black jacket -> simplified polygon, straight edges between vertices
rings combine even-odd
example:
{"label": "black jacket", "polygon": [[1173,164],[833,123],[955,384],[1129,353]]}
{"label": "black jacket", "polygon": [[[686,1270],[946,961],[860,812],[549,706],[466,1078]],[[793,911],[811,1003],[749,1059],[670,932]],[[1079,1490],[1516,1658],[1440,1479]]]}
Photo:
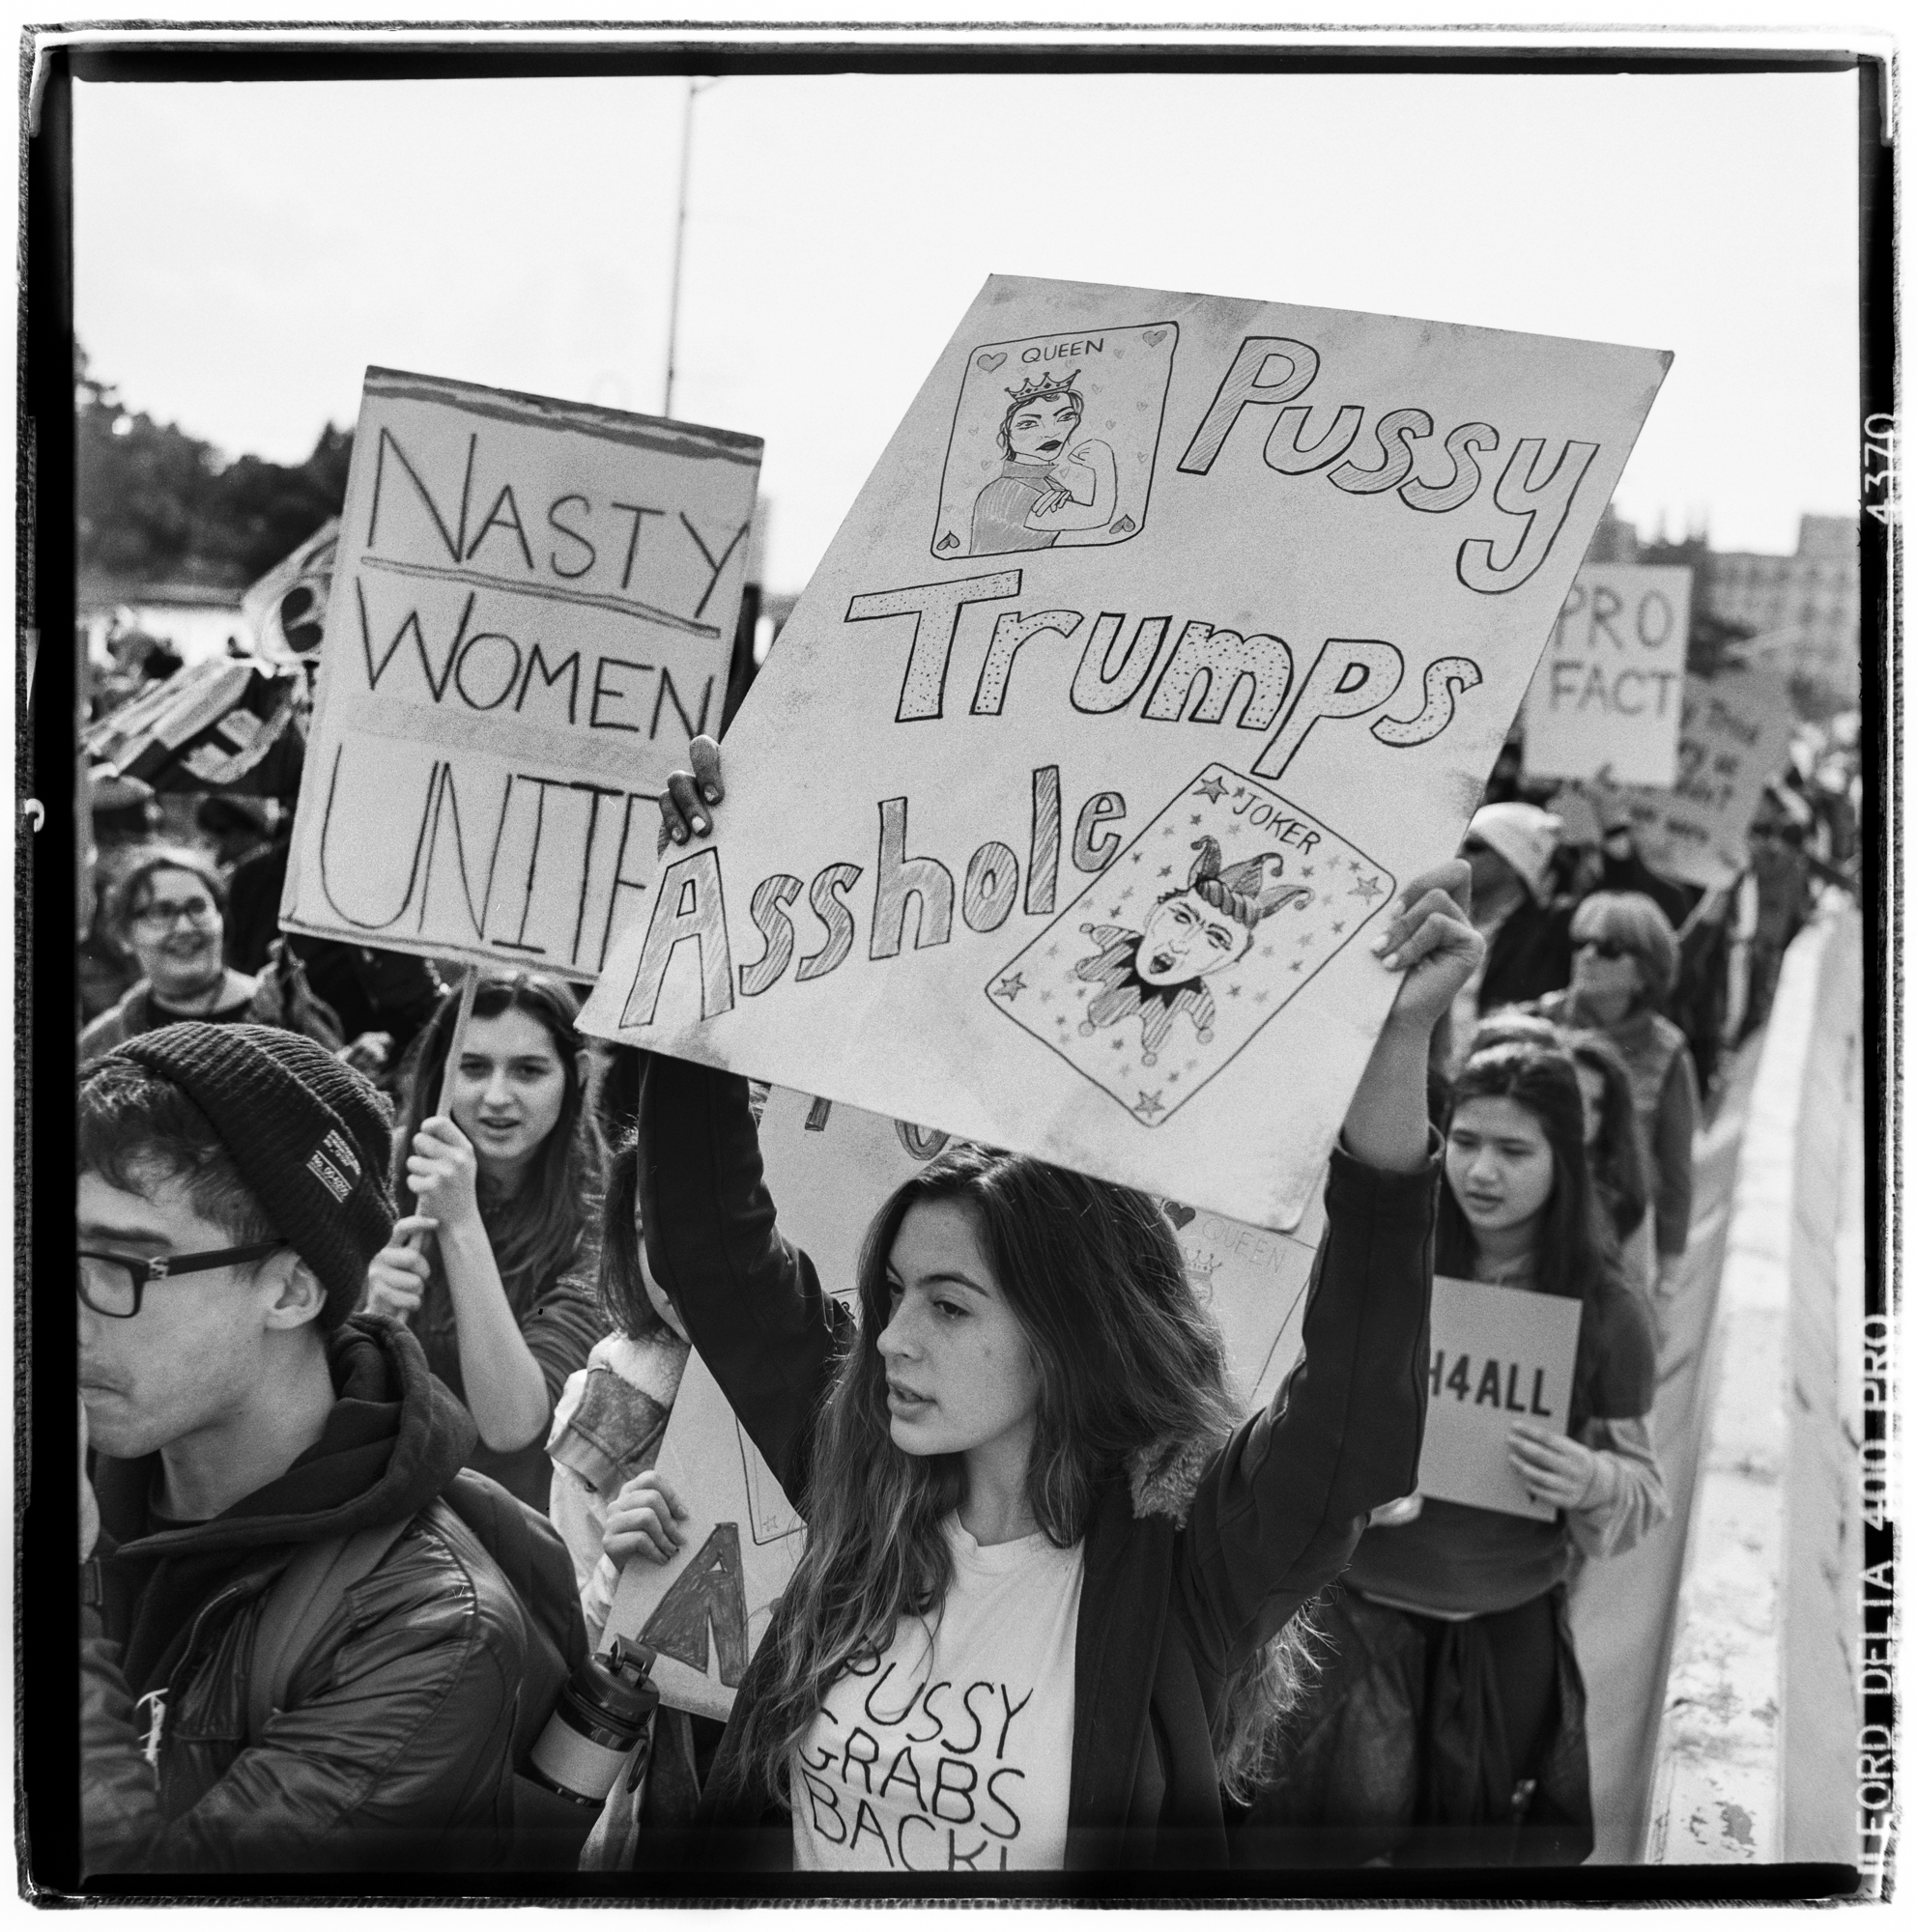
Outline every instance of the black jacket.
{"label": "black jacket", "polygon": [[415,1517],[437,1497],[466,1459],[474,1437],[472,1420],[430,1373],[416,1340],[386,1318],[353,1317],[329,1344],[337,1401],[323,1437],[283,1475],[210,1522],[148,1531],[157,1460],[95,1462],[102,1534],[82,1623],[82,1843],[88,1870],[486,1869],[504,1854],[513,1823],[510,1741],[527,1638],[517,1599],[481,1546],[450,1524],[415,1523],[347,1598],[292,1677],[285,1705],[251,1744],[244,1733],[254,1635],[269,1588],[299,1546]]}
{"label": "black jacket", "polygon": [[[1335,1151],[1328,1190],[1329,1220],[1303,1325],[1305,1361],[1274,1403],[1201,1462],[1183,1444],[1105,1486],[1087,1534],[1075,1659],[1075,1722],[1070,1777],[1068,1868],[1223,1866],[1230,1861],[1210,1724],[1227,1676],[1343,1569],[1373,1506],[1415,1488],[1422,1425],[1436,1162],[1407,1176],[1376,1172]],[[640,1112],[642,1215],[651,1269],[677,1305],[693,1341],[797,1508],[804,1511],[815,1421],[845,1318],[822,1293],[812,1263],[780,1236],[763,1179],[744,1079],[656,1057],[647,1065]],[[693,1832],[641,1840],[644,1861],[727,1869],[789,1867],[792,1823],[758,1781],[743,1797],[728,1791],[735,1733],[729,1730]],[[748,1669],[737,1697],[757,1695],[763,1654]]]}
{"label": "black jacket", "polygon": [[1570,927],[1575,902],[1565,897],[1541,903],[1528,895],[1500,926],[1490,944],[1476,1008],[1481,1016],[1501,1008],[1529,1002],[1569,985],[1572,965]]}

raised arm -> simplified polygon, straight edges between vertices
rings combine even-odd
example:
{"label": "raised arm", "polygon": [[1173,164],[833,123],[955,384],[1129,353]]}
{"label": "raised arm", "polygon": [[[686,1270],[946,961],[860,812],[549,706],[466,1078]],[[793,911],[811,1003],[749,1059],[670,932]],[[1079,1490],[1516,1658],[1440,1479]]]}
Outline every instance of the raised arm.
{"label": "raised arm", "polygon": [[822,1293],[811,1260],[782,1237],[765,1179],[744,1078],[653,1054],[644,1067],[639,1115],[640,1205],[647,1264],[677,1311],[690,1338],[796,1509],[804,1512],[814,1426],[849,1317]]}
{"label": "raised arm", "polygon": [[1467,915],[1469,878],[1460,863],[1413,880],[1375,947],[1387,968],[1403,974],[1397,997],[1351,1104],[1327,1178],[1327,1229],[1315,1265],[1304,1323],[1302,1361],[1270,1407],[1238,1430],[1200,1483],[1182,1542],[1174,1593],[1195,1639],[1225,1669],[1276,1633],[1292,1614],[1343,1570],[1372,1508],[1416,1488],[1425,1406],[1428,1312],[1439,1157],[1426,1111],[1425,1075],[1432,1031],[1483,950]]}

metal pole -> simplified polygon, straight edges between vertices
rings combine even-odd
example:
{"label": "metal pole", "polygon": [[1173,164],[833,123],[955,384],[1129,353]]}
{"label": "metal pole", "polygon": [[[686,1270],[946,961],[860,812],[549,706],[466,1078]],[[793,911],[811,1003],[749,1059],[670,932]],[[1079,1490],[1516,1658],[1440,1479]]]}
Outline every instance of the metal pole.
{"label": "metal pole", "polygon": [[670,302],[668,350],[662,415],[672,415],[676,364],[676,348],[692,146],[693,107],[698,94],[718,83],[712,78],[702,83],[689,76],[684,108],[673,265]]}

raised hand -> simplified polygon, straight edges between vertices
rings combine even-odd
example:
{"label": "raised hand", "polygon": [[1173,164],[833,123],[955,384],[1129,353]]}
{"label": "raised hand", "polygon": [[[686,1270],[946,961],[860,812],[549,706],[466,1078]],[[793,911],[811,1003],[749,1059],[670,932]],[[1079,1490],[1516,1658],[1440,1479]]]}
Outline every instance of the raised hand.
{"label": "raised hand", "polygon": [[712,737],[702,734],[694,738],[689,747],[692,770],[676,769],[669,775],[665,791],[658,797],[661,816],[658,849],[662,854],[670,843],[685,844],[691,837],[706,835],[712,828],[711,809],[724,799],[720,748]]}

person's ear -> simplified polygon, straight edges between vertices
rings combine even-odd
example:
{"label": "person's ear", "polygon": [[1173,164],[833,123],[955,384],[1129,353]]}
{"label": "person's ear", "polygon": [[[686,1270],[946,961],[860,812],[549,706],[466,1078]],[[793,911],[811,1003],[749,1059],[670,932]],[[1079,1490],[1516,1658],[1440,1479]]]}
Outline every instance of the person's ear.
{"label": "person's ear", "polygon": [[582,1096],[589,1095],[591,1088],[591,1077],[593,1059],[591,1048],[582,1045],[575,1053],[574,1063],[578,1091]]}
{"label": "person's ear", "polygon": [[328,1291],[304,1259],[289,1251],[291,1261],[275,1260],[269,1281],[277,1291],[264,1312],[264,1325],[270,1329],[293,1329],[317,1321],[325,1311]]}

